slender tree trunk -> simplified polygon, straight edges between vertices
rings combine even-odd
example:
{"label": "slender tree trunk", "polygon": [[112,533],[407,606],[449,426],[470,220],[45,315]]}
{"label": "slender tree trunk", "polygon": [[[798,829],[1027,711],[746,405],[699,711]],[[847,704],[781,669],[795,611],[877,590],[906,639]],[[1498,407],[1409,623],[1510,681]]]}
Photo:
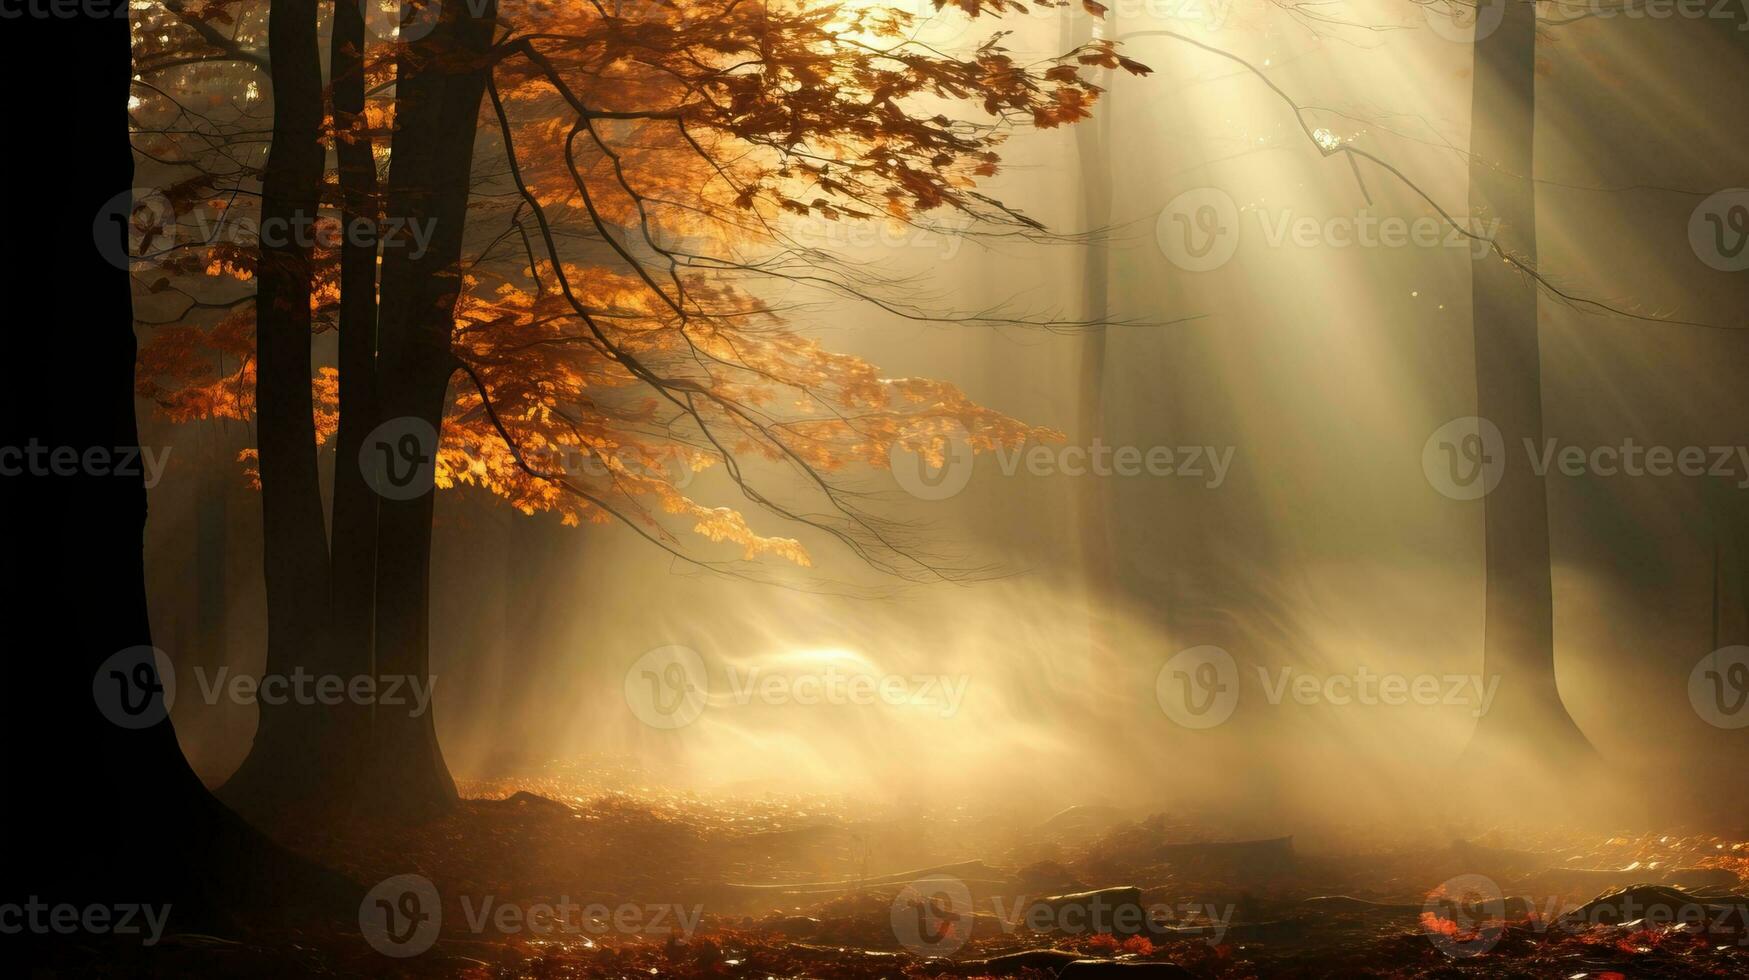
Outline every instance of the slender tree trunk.
{"label": "slender tree trunk", "polygon": [[[257,290],[257,424],[264,538],[264,567],[268,620],[267,674],[289,677],[298,670],[325,672],[330,651],[330,574],[313,417],[311,374],[311,288],[313,229],[325,159],[321,138],[323,91],[318,41],[316,0],[271,0],[268,25],[274,117],[271,147],[264,171]],[[288,804],[309,802],[334,759],[334,745],[311,734],[321,729],[320,706],[288,702],[280,705],[261,704],[256,738],[249,757],[223,790],[227,800],[252,812],[279,812]]]}
{"label": "slender tree trunk", "polygon": [[[1080,445],[1089,446],[1105,437],[1104,395],[1112,261],[1108,235],[1113,216],[1112,117],[1114,72],[1106,69],[1100,82],[1105,88],[1098,111],[1075,127],[1083,227],[1097,237],[1085,247],[1082,282],[1084,317],[1090,322],[1082,331],[1077,378],[1077,414]],[[1088,597],[1092,667],[1103,673],[1116,668],[1115,608],[1117,588],[1110,537],[1111,498],[1108,481],[1089,475],[1076,495],[1083,574]],[[1094,36],[1116,36],[1120,30],[1117,10],[1108,10],[1103,21],[1090,20],[1079,7],[1070,7],[1068,49],[1088,42]],[[1078,30],[1080,23],[1094,24],[1092,32]]]}
{"label": "slender tree trunk", "polygon": [[[334,660],[342,677],[368,676],[373,670],[377,518],[378,499],[366,483],[359,459],[367,434],[376,425],[377,277],[378,180],[371,136],[364,130],[365,82],[362,59],[366,43],[363,9],[357,3],[339,2],[334,7],[330,60],[332,102],[342,209],[341,289],[339,323],[339,420],[333,490],[332,597]],[[363,707],[347,703],[335,714],[329,736],[342,746],[343,771],[336,773],[337,791],[352,799],[367,770],[369,715]],[[352,230],[369,227],[368,236]]]}
{"label": "slender tree trunk", "polygon": [[[427,251],[419,255],[408,241],[385,242],[377,390],[383,420],[416,419],[440,433],[448,383],[457,366],[451,344],[477,118],[485,85],[486,57],[495,21],[495,4],[488,1],[478,13],[459,5],[446,6],[432,34],[406,51],[399,66],[397,128],[392,147],[388,205],[394,217],[435,223]],[[376,670],[386,683],[429,680],[429,579],[434,498],[427,492],[410,500],[383,499],[379,506],[376,581]],[[447,807],[457,795],[436,739],[432,710],[415,715],[404,707],[377,705],[373,720],[376,809],[419,813]]]}
{"label": "slender tree trunk", "polygon": [[[1534,746],[1542,758],[1564,758],[1590,748],[1568,715],[1555,685],[1550,538],[1545,480],[1517,457],[1527,443],[1540,447],[1543,438],[1537,286],[1531,279],[1493,254],[1473,264],[1472,288],[1478,415],[1498,427],[1507,457],[1499,483],[1485,499],[1485,585],[1484,674],[1501,679],[1498,699],[1478,726],[1474,747],[1485,752],[1522,750]],[[1495,30],[1476,40],[1472,96],[1470,202],[1473,217],[1499,219],[1498,239],[1504,249],[1531,268],[1537,256],[1533,146],[1534,142],[1536,27],[1535,6],[1527,0],[1505,0],[1503,19]]]}
{"label": "slender tree trunk", "polygon": [[[4,478],[6,539],[20,573],[4,593],[12,651],[0,719],[3,777],[12,794],[0,812],[0,902],[169,904],[169,932],[222,929],[237,918],[312,899],[336,912],[351,912],[359,898],[349,886],[269,844],[206,792],[183,758],[168,720],[133,729],[112,722],[93,695],[107,661],[120,651],[153,642],[146,610],[143,544],[147,499],[137,455],[139,443],[133,395],[135,344],[127,273],[108,264],[94,248],[91,214],[134,183],[125,104],[130,84],[128,19],[109,15],[101,1],[85,17],[39,20],[0,32],[0,61],[10,66],[50,64],[79,66],[59,79],[52,99],[20,99],[11,117],[22,133],[53,133],[57,153],[51,166],[39,153],[0,156],[0,185],[37,188],[52,179],[65,193],[19,195],[10,218],[35,235],[7,237],[1,268],[7,290],[79,302],[79,329],[47,329],[13,319],[9,336],[24,370],[6,389],[3,445],[65,447],[81,460],[107,459],[67,475],[39,474]],[[55,957],[57,944],[83,947],[60,965],[89,971],[100,937],[8,936],[8,965]],[[172,462],[166,480],[190,476]]]}

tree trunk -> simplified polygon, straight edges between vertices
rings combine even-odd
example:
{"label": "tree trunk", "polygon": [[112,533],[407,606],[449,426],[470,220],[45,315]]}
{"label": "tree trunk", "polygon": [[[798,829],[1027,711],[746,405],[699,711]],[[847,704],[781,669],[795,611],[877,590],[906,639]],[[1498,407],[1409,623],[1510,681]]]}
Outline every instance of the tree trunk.
{"label": "tree trunk", "polygon": [[196,578],[195,640],[200,646],[200,663],[215,668],[225,662],[230,601],[229,549],[230,537],[229,505],[232,487],[236,484],[234,449],[227,453],[223,427],[211,426],[195,438],[201,454],[198,471],[192,475],[198,482],[194,495],[197,502],[194,518]]}
{"label": "tree trunk", "polygon": [[[274,113],[272,141],[264,172],[256,304],[257,366],[257,420],[268,625],[267,675],[289,677],[298,669],[326,674],[331,651],[329,558],[318,467],[311,384],[311,277],[312,233],[325,159],[321,138],[323,95],[315,0],[271,0],[268,26]],[[322,737],[324,705],[260,704],[256,740],[242,767],[222,789],[227,801],[252,813],[283,813],[286,807],[312,802],[338,759],[333,742]]]}
{"label": "tree trunk", "polygon": [[[1484,498],[1485,544],[1484,674],[1501,678],[1500,693],[1492,711],[1480,721],[1471,749],[1485,754],[1508,753],[1551,760],[1582,756],[1591,749],[1568,715],[1557,690],[1554,666],[1550,538],[1545,480],[1517,456],[1526,444],[1541,447],[1543,436],[1536,283],[1495,254],[1473,264],[1472,291],[1478,415],[1498,427],[1507,459],[1497,486]],[[1535,108],[1536,17],[1533,3],[1507,0],[1498,28],[1476,39],[1472,97],[1470,199],[1472,217],[1499,219],[1497,237],[1504,250],[1534,269],[1537,252],[1533,151]]]}
{"label": "tree trunk", "polygon": [[[385,242],[377,383],[381,419],[418,419],[429,433],[440,433],[447,385],[457,366],[451,347],[454,305],[460,290],[460,259],[472,166],[473,144],[496,8],[489,2],[477,14],[461,5],[446,5],[433,32],[402,54],[397,91],[397,127],[391,157],[388,204],[392,217],[435,223],[427,251],[416,255],[409,242]],[[411,499],[383,499],[379,504],[376,582],[376,671],[385,683],[429,682],[429,579],[434,498],[428,491]],[[436,739],[432,710],[415,714],[403,706],[377,705],[373,718],[373,808],[419,814],[448,807],[458,797]],[[435,444],[421,448],[435,454]]]}
{"label": "tree trunk", "polygon": [[502,531],[507,542],[502,580],[505,584],[505,620],[497,659],[500,677],[492,720],[492,748],[487,757],[487,770],[495,776],[526,771],[551,759],[551,739],[542,734],[562,702],[554,685],[554,677],[564,677],[562,644],[552,634],[554,604],[548,598],[572,595],[579,566],[576,543],[550,514],[524,515],[511,511]]}
{"label": "tree trunk", "polygon": [[[1107,323],[1110,317],[1111,250],[1107,238],[1113,217],[1112,112],[1114,71],[1105,69],[1101,81],[1105,89],[1098,111],[1075,127],[1083,227],[1097,237],[1085,247],[1082,282],[1084,317],[1090,323],[1082,329],[1077,378],[1077,419],[1080,445],[1088,447],[1105,436],[1104,402]],[[1110,482],[1093,475],[1082,479],[1077,498],[1081,560],[1088,605],[1091,666],[1097,674],[1114,677],[1118,659],[1114,633],[1117,590],[1110,535]],[[1089,19],[1079,7],[1070,7],[1066,50],[1088,42],[1095,36],[1115,37],[1119,32],[1118,11],[1108,10],[1103,21]],[[1093,24],[1092,32],[1083,32],[1076,26],[1084,22]]]}
{"label": "tree trunk", "polygon": [[[364,18],[360,4],[343,2],[334,6],[330,58],[331,86],[343,228],[339,325],[339,417],[334,475],[331,553],[333,636],[337,673],[349,678],[373,673],[378,498],[366,483],[359,459],[368,433],[378,422],[376,399],[378,182],[372,141],[364,127],[365,83],[362,60],[366,43]],[[343,805],[352,800],[367,774],[369,714],[364,706],[347,703],[336,712],[326,734],[343,748],[334,787]],[[367,239],[352,232],[355,223],[371,228]]]}
{"label": "tree trunk", "polygon": [[[0,180],[7,187],[41,187],[51,180],[65,193],[19,195],[10,217],[35,235],[7,237],[3,266],[7,290],[79,301],[82,318],[77,332],[14,322],[9,335],[26,370],[7,389],[4,445],[66,447],[83,462],[102,452],[103,465],[84,464],[70,475],[31,475],[5,479],[7,535],[21,573],[6,592],[5,622],[14,633],[0,734],[10,799],[0,810],[0,902],[169,904],[169,932],[211,928],[313,899],[319,908],[349,918],[359,899],[349,885],[270,845],[206,792],[182,756],[169,721],[131,729],[112,722],[93,697],[103,666],[116,652],[152,642],[145,601],[143,546],[146,498],[138,453],[133,391],[135,351],[128,274],[106,263],[93,247],[93,225],[83,219],[134,182],[124,106],[130,83],[128,19],[110,16],[100,7],[79,18],[40,20],[0,33],[6,65],[78,65],[58,81],[53,99],[19,99],[12,119],[24,133],[55,134],[53,165],[39,154],[6,154],[0,161]],[[102,938],[8,937],[8,963],[57,958],[54,943],[90,947]],[[91,950],[72,957],[89,966]],[[97,233],[117,230],[100,219]]]}

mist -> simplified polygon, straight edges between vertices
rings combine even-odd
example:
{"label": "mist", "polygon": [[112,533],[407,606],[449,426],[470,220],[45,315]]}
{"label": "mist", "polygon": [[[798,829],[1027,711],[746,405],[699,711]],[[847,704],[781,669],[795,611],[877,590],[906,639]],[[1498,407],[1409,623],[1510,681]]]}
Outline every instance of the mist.
{"label": "mist", "polygon": [[[1703,931],[1561,934],[1630,976],[1715,948],[1720,970],[1742,965],[1742,876],[1749,876],[1749,511],[1746,131],[1732,97],[1749,89],[1745,10],[1668,5],[1168,2],[1014,10],[856,3],[824,13],[786,2],[769,25],[716,0],[584,10],[485,4],[401,22],[398,43],[329,10],[273,42],[264,4],[236,4],[228,42],[167,5],[134,4],[133,231],[148,188],[166,203],[130,255],[138,449],[144,450],[144,624],[97,669],[151,678],[199,813],[334,875],[294,886],[345,976],[359,954],[503,958],[503,975],[615,955],[634,972],[813,976],[825,969],[974,972],[1075,978],[1122,966],[1169,976],[1342,975],[1338,949],[1407,977],[1471,958],[1503,976],[1572,915],[1630,930],[1632,904],[1701,906]],[[559,896],[699,909],[699,917],[546,947],[476,914],[481,894],[522,914]],[[983,904],[1019,895],[1014,909],[1184,905],[1169,926],[992,929]],[[336,228],[333,239],[270,241],[275,218]],[[391,906],[443,918],[408,949]],[[281,940],[265,925],[246,941],[266,956]],[[917,57],[889,78],[885,43]],[[736,52],[778,78],[762,90]]]}

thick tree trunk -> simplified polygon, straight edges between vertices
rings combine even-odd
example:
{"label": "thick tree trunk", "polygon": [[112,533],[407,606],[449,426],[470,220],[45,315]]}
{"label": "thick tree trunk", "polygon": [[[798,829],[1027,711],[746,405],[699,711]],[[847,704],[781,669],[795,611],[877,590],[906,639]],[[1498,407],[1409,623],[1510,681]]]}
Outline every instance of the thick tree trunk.
{"label": "thick tree trunk", "polygon": [[[264,567],[268,620],[267,675],[290,677],[296,670],[328,674],[331,659],[329,558],[318,467],[312,403],[310,311],[313,231],[325,155],[321,142],[323,88],[318,41],[316,0],[272,0],[268,15],[274,115],[272,142],[264,170],[257,291],[257,424],[264,538]],[[255,742],[245,763],[222,790],[227,800],[251,813],[278,813],[317,801],[337,759],[336,745],[316,735],[324,730],[323,706],[288,703],[261,706]]]}
{"label": "thick tree trunk", "polygon": [[[419,255],[407,241],[385,242],[378,370],[380,418],[418,420],[433,433],[440,432],[448,383],[457,366],[451,347],[454,305],[460,290],[460,264],[477,118],[485,85],[486,57],[495,20],[495,4],[487,3],[477,14],[461,5],[446,6],[433,32],[402,55],[388,197],[391,216],[434,224],[428,249]],[[379,506],[376,581],[376,671],[385,683],[429,682],[429,580],[434,499],[429,492],[410,499],[383,499]],[[404,706],[377,705],[373,718],[373,809],[421,814],[449,806],[457,795],[436,739],[432,710],[414,714]]]}
{"label": "thick tree trunk", "polygon": [[[1523,759],[1562,759],[1589,752],[1589,746],[1568,715],[1557,690],[1554,663],[1550,538],[1545,480],[1519,457],[1527,443],[1541,447],[1543,437],[1537,290],[1534,281],[1495,254],[1473,263],[1472,288],[1478,415],[1499,428],[1507,458],[1498,486],[1484,499],[1486,568],[1483,672],[1501,679],[1498,700],[1478,726],[1472,749],[1486,756],[1507,752]],[[1502,22],[1475,43],[1472,102],[1470,211],[1477,219],[1499,219],[1498,239],[1505,250],[1531,268],[1537,259],[1534,171],[1536,8],[1526,0],[1506,0]]]}
{"label": "thick tree trunk", "polygon": [[[127,273],[108,264],[94,247],[92,222],[103,202],[134,183],[124,107],[130,80],[128,19],[95,10],[87,17],[25,21],[0,33],[5,65],[78,65],[60,76],[52,99],[19,99],[11,119],[23,133],[54,134],[56,152],[52,167],[37,153],[0,156],[0,185],[38,188],[52,180],[63,193],[19,195],[10,217],[32,236],[7,236],[1,265],[9,292],[77,299],[82,315],[76,330],[13,323],[8,335],[25,370],[7,388],[3,445],[65,447],[83,462],[74,473],[5,477],[7,537],[20,573],[5,592],[12,651],[0,728],[8,802],[0,811],[0,902],[169,904],[169,931],[210,930],[247,915],[264,916],[314,898],[319,906],[348,917],[359,899],[346,883],[289,856],[258,836],[206,792],[183,758],[168,720],[135,730],[111,722],[93,697],[102,664],[119,651],[152,642],[146,611],[142,543],[147,499],[136,457],[138,442],[133,395],[135,348]],[[67,936],[8,936],[8,964],[56,956],[51,946]],[[74,937],[85,970],[103,936]]]}
{"label": "thick tree trunk", "polygon": [[199,482],[195,492],[197,507],[194,523],[195,531],[196,588],[197,604],[194,623],[196,640],[201,646],[201,663],[214,668],[225,662],[230,600],[229,552],[230,534],[229,507],[231,487],[235,485],[235,449],[226,452],[223,430],[215,427],[196,439],[201,453],[200,468],[194,476]]}

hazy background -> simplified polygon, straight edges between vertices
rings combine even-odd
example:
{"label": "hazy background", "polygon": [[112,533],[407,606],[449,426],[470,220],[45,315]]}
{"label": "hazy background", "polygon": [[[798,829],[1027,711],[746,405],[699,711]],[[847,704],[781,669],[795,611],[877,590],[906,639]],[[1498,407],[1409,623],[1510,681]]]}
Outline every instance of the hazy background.
{"label": "hazy background", "polygon": [[[816,591],[775,588],[692,572],[618,527],[561,528],[551,516],[524,517],[472,490],[439,493],[432,632],[438,733],[457,778],[503,775],[579,754],[619,758],[677,786],[826,790],[887,802],[948,796],[1042,812],[1084,801],[1246,813],[1258,833],[1414,810],[1451,777],[1474,720],[1471,706],[1269,705],[1256,671],[1476,673],[1481,665],[1481,503],[1447,499],[1423,476],[1422,447],[1436,427],[1474,411],[1467,249],[1270,246],[1258,219],[1355,217],[1433,214],[1394,177],[1317,152],[1284,102],[1242,67],[1167,37],[1138,37],[1125,47],[1156,74],[1118,78],[1106,103],[1109,159],[1089,158],[1072,131],[1016,134],[992,192],[1062,232],[1086,229],[1086,189],[1111,181],[1111,315],[1148,324],[1108,327],[1100,397],[1105,445],[1232,447],[1232,467],[1218,488],[1196,478],[1004,475],[999,459],[980,456],[965,490],[944,501],[916,500],[880,470],[846,471],[884,513],[914,522],[920,542],[995,570],[988,582],[923,586],[884,581],[826,541],[751,513],[757,530],[802,537],[818,561]],[[1748,63],[1742,10],[1728,20],[1594,18],[1549,30],[1539,86],[1537,152],[1541,269],[1568,291],[1640,311],[1743,328],[1749,274],[1712,271],[1689,248],[1688,216],[1705,194],[1749,184]],[[1748,733],[1711,727],[1689,705],[1688,673],[1714,646],[1711,493],[1742,503],[1735,479],[1550,477],[1559,682],[1572,715],[1615,770],[1658,787],[1652,813],[1621,813],[1625,821],[1688,819],[1739,798]],[[1390,161],[1454,214],[1465,213],[1470,49],[1427,28],[1422,8],[1407,2],[1318,6],[1317,15],[1388,30],[1337,26],[1257,0],[1238,0],[1208,19],[1171,5],[1114,4],[1117,32],[1172,29],[1247,58],[1306,108],[1308,122]],[[1545,429],[1563,444],[1749,444],[1745,334],[1592,315],[1543,300]],[[264,655],[259,503],[233,458],[253,437],[241,423],[174,427],[146,418],[142,440],[175,448],[152,497],[147,548],[155,641],[185,668],[260,670]],[[1088,442],[1080,385],[1087,340],[1072,332],[920,325],[842,304],[806,324],[831,348],[867,356],[890,374],[952,379],[981,403]],[[625,674],[643,652],[674,643],[699,651],[721,696],[727,668],[944,675],[967,684],[960,707],[736,704],[718,697],[695,723],[669,732],[642,724],[626,702]],[[905,274],[944,311],[1003,306],[1041,316],[1085,316],[1085,245],[999,247],[935,237],[866,245],[839,233],[844,254]],[[1204,643],[1227,649],[1240,666],[1241,700],[1230,721],[1206,732],[1179,727],[1160,710],[1154,684],[1168,657]],[[1238,203],[1243,235],[1233,260],[1208,273],[1176,268],[1155,239],[1159,212],[1181,192],[1216,187]],[[203,778],[220,783],[248,752],[254,708],[182,697],[173,716],[184,747]],[[1045,53],[1087,22],[1024,18],[1012,45]],[[719,472],[702,473],[689,490],[715,506],[742,502]],[[878,599],[818,593],[830,579],[887,591]],[[986,29],[948,26],[938,41],[963,44]],[[1739,615],[1721,641],[1749,642]]]}

